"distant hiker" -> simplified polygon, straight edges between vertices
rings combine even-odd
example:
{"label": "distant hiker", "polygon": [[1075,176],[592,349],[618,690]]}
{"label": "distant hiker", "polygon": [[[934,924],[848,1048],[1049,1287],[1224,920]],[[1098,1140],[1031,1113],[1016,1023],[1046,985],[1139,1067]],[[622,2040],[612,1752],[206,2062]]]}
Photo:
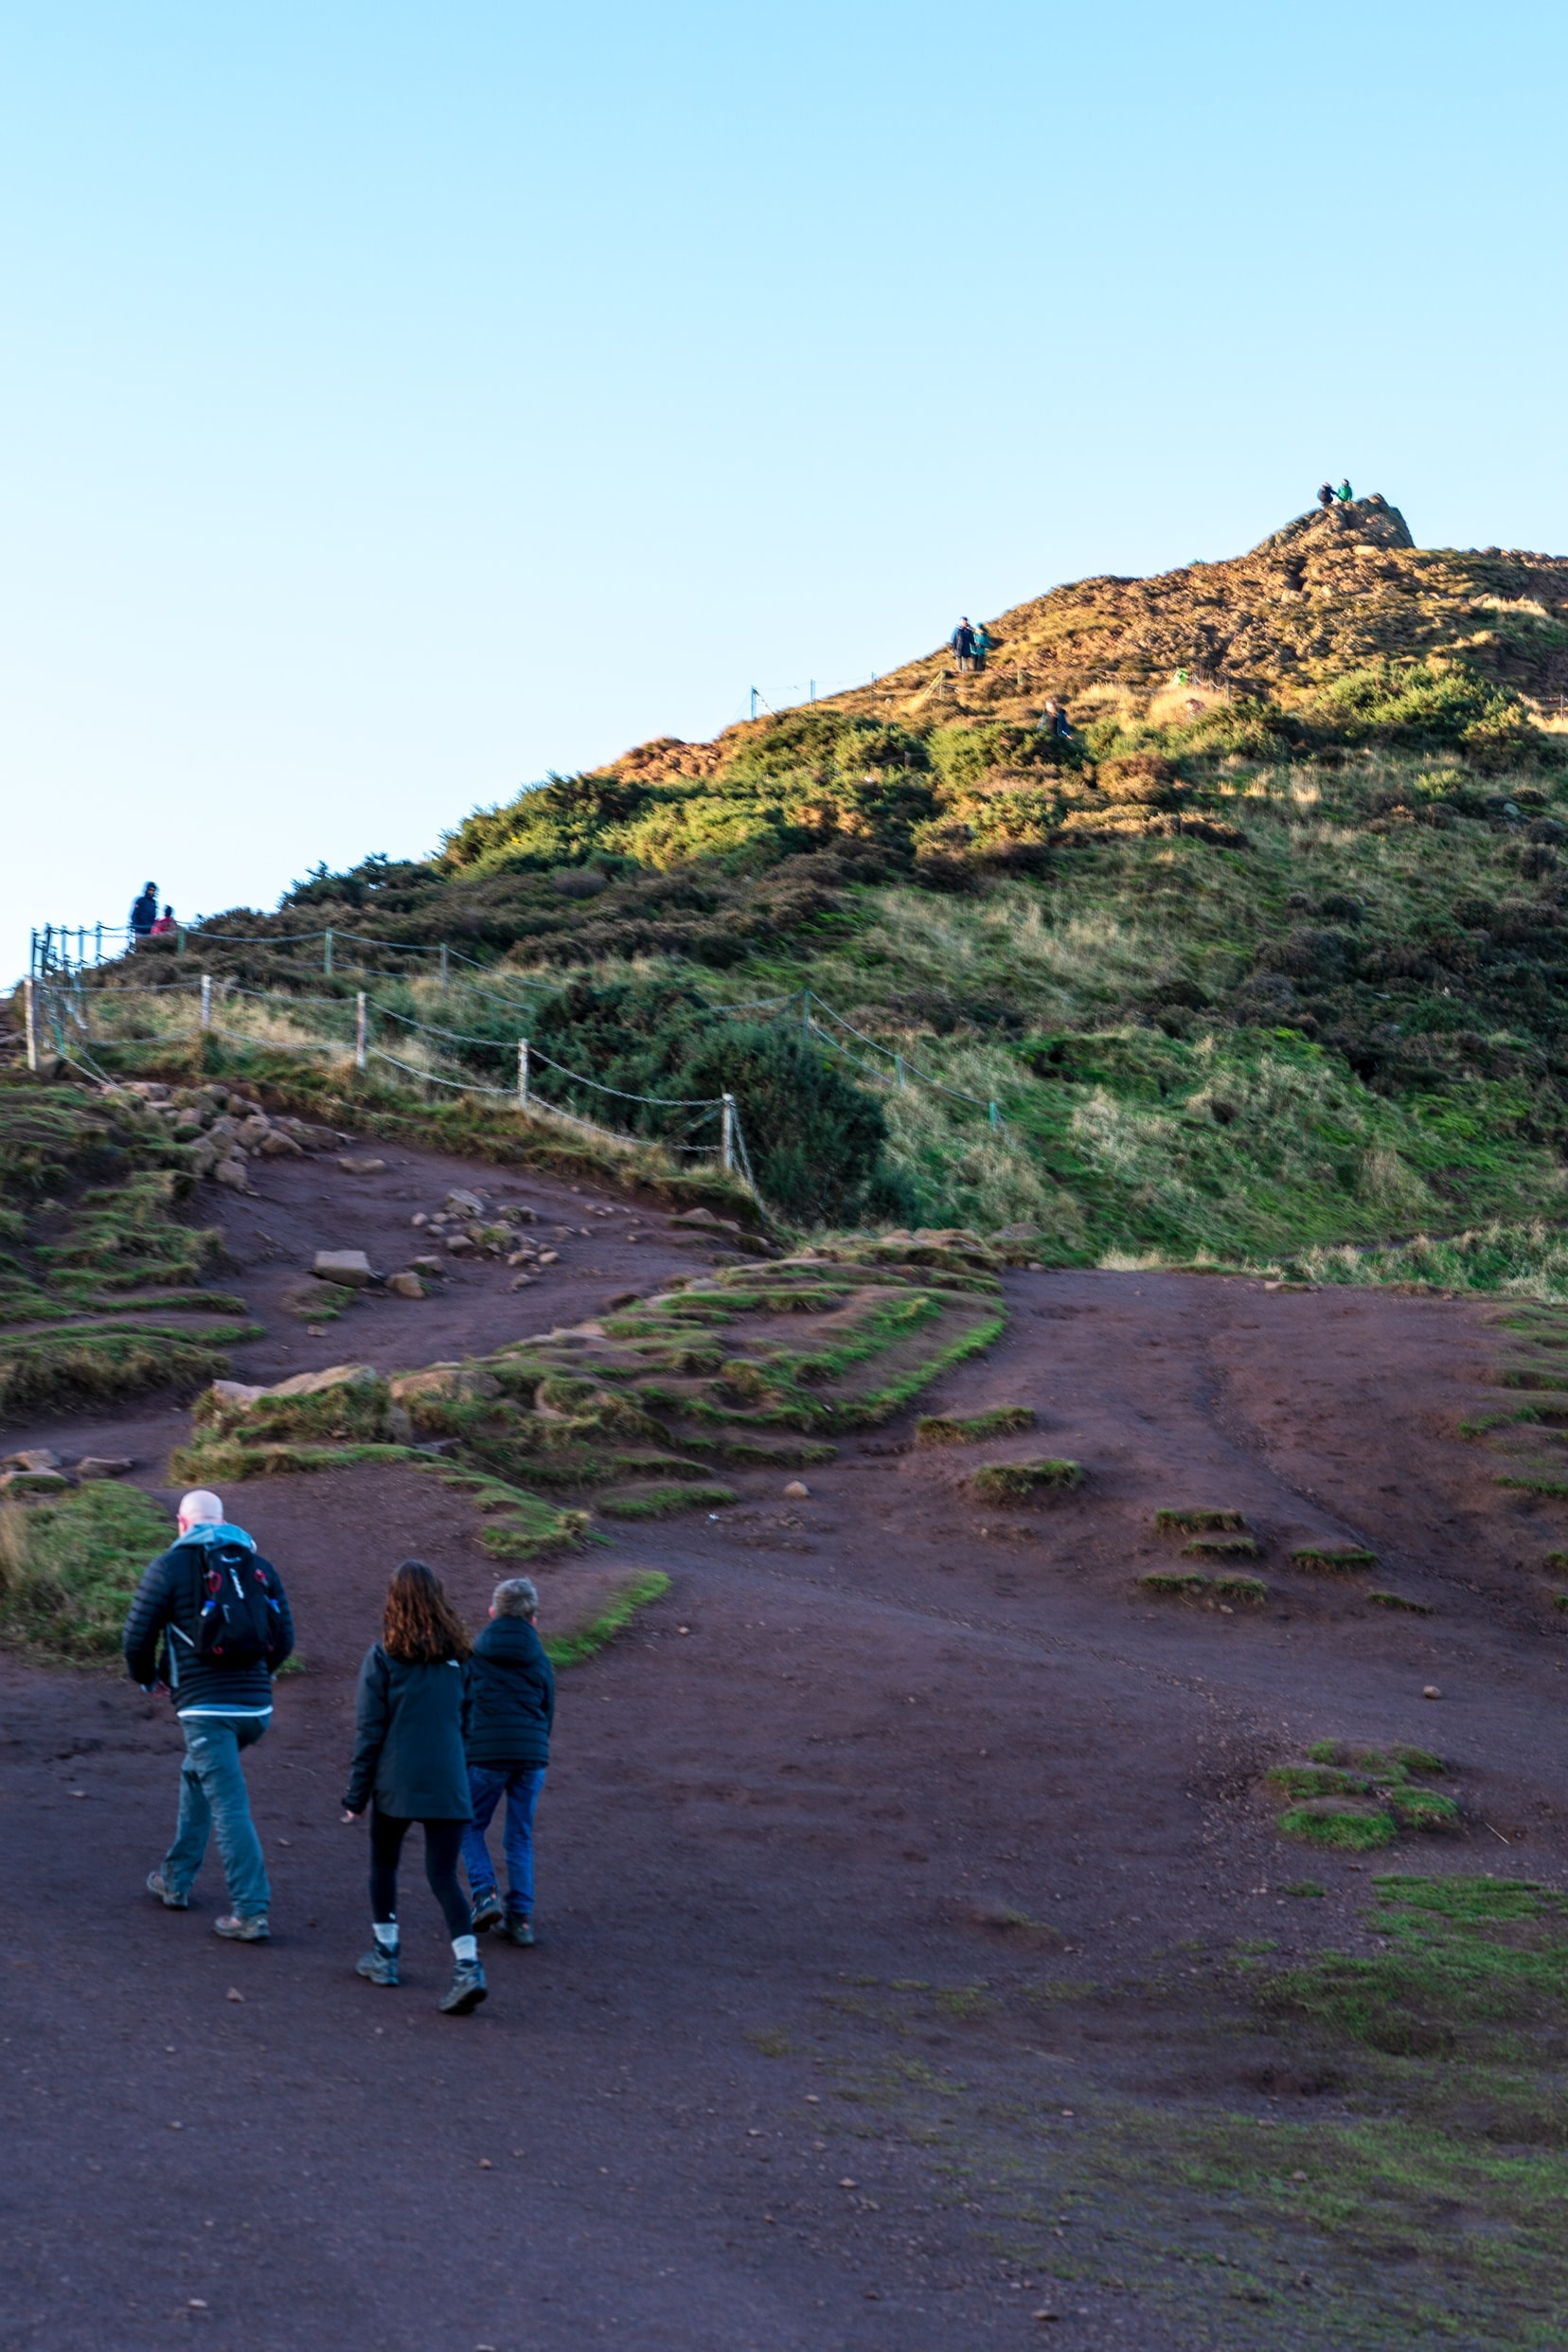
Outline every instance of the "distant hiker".
{"label": "distant hiker", "polygon": [[[536,1630],[538,1593],[530,1578],[515,1577],[497,1584],[489,1613],[490,1620],[475,1641],[468,1674],[465,1739],[472,1819],[463,1837],[463,1858],[474,1908],[474,1929],[480,1933],[494,1927],[512,1944],[526,1948],[534,1944],[533,1819],[547,1767],[555,1698],[553,1670]],[[484,1835],[503,1795],[506,1801],[504,1842],[508,1891],[503,1905]]]}
{"label": "distant hiker", "polygon": [[976,673],[983,672],[986,665],[986,658],[995,642],[983,624],[972,632],[971,667]]}
{"label": "distant hiker", "polygon": [[972,668],[975,639],[974,632],[966,615],[960,621],[951,635],[950,646],[956,658],[958,670],[966,674]]}
{"label": "distant hiker", "polygon": [[1037,723],[1037,732],[1051,740],[1067,743],[1073,741],[1072,732],[1065,705],[1055,698],[1047,700],[1041,717]]}
{"label": "distant hiker", "polygon": [[141,894],[134,902],[129,916],[133,948],[151,934],[158,918],[158,897],[156,883],[149,881],[144,886]]}
{"label": "distant hiker", "polygon": [[172,907],[166,904],[161,915],[151,927],[151,935],[157,936],[173,935],[177,928]]}
{"label": "distant hiker", "polygon": [[344,1820],[355,1819],[370,1806],[372,1949],[357,1963],[358,1972],[375,1986],[396,1987],[401,1979],[396,1875],[403,1839],[414,1821],[423,1826],[426,1878],[448,1923],[455,1963],[453,1984],[438,2005],[448,2014],[468,2014],[488,1996],[471,1907],[458,1882],[457,1865],[472,1811],[462,1730],[469,1635],[437,1576],[419,1560],[405,1560],[392,1575],[385,1602],[382,1641],[372,1646],[363,1662],[358,1687],[356,1745],[344,1801]]}
{"label": "distant hiker", "polygon": [[1352,489],[1348,477],[1345,477],[1335,490],[1334,496],[1342,509],[1351,503],[1353,495]]}
{"label": "distant hiker", "polygon": [[1327,510],[1333,506],[1335,493],[1332,485],[1326,481],[1320,485],[1317,494],[1317,503],[1320,508]]}
{"label": "distant hiker", "polygon": [[177,1828],[163,1865],[148,1875],[147,1889],[168,1908],[186,1909],[211,1831],[215,1829],[232,1910],[214,1923],[218,1935],[250,1943],[268,1939],[270,1893],[262,1852],[250,1812],[241,1753],[259,1739],[272,1720],[272,1676],[293,1650],[294,1626],[280,1578],[245,1531],[225,1522],[221,1499],[209,1490],[193,1490],[179,1505],[177,1540],[143,1574],[126,1621],[121,1645],[131,1677],[149,1691],[167,1684],[186,1739]]}

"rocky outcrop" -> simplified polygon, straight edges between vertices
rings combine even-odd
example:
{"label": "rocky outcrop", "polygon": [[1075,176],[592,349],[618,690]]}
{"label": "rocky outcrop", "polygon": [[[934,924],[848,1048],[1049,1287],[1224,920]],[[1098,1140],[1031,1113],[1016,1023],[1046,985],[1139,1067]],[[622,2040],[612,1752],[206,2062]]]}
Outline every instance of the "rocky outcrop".
{"label": "rocky outcrop", "polygon": [[1281,551],[1314,538],[1330,540],[1348,538],[1389,549],[1413,550],[1417,544],[1400,510],[1389,504],[1380,492],[1328,508],[1313,508],[1261,542],[1250,552],[1255,557]]}

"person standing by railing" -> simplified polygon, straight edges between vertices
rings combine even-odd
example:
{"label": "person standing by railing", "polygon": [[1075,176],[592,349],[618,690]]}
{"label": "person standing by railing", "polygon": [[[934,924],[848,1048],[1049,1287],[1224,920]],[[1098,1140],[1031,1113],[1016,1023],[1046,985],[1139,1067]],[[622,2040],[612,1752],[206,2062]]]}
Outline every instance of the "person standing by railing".
{"label": "person standing by railing", "polygon": [[158,918],[158,895],[156,882],[150,881],[144,884],[142,893],[133,903],[130,914],[131,943],[133,950],[152,934]]}

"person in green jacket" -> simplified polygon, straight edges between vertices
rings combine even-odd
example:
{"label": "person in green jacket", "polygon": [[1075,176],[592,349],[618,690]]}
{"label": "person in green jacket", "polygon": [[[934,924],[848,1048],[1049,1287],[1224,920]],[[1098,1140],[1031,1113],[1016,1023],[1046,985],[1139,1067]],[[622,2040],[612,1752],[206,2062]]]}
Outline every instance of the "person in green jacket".
{"label": "person in green jacket", "polygon": [[1347,507],[1352,500],[1353,494],[1350,481],[1346,476],[1342,481],[1334,494],[1341,508]]}
{"label": "person in green jacket", "polygon": [[996,642],[983,624],[973,630],[972,667],[975,673],[984,672],[988,653]]}

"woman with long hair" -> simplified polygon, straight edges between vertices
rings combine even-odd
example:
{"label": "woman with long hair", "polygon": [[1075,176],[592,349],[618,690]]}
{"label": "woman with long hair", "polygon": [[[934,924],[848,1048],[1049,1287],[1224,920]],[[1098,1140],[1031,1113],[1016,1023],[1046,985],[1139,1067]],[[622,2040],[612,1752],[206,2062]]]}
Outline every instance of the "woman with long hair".
{"label": "woman with long hair", "polygon": [[406,1559],[392,1575],[385,1604],[382,1640],[366,1652],[358,1684],[356,1745],[344,1803],[344,1820],[355,1819],[370,1807],[373,1948],[358,1962],[358,1972],[375,1986],[393,1987],[401,1981],[396,1872],[404,1837],[415,1821],[424,1829],[426,1877],[446,1918],[456,1964],[454,1983],[438,2005],[448,2014],[467,2014],[488,1995],[469,1903],[456,1877],[464,1830],[472,1817],[461,1722],[470,1637],[438,1579],[423,1562]]}

